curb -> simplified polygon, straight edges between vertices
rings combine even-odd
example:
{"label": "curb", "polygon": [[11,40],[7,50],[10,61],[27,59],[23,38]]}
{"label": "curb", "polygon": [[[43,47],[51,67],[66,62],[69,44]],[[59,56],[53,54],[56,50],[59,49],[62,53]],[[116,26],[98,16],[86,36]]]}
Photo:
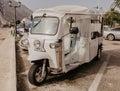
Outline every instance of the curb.
{"label": "curb", "polygon": [[12,60],[14,61],[11,61],[11,82],[12,82],[11,86],[11,90],[9,91],[17,91],[17,83],[16,70],[16,52],[15,41],[15,37],[11,36],[12,40],[11,38],[12,42],[13,48],[13,53]]}
{"label": "curb", "polygon": [[16,76],[16,57],[15,44],[15,40],[13,36],[9,35],[8,36],[3,42],[0,46],[0,73],[1,71],[0,76],[0,91],[17,91]]}

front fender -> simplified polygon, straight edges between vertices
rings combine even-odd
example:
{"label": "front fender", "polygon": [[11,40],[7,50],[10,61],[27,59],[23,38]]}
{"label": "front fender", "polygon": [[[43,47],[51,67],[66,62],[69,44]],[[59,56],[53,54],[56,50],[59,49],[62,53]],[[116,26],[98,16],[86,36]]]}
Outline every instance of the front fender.
{"label": "front fender", "polygon": [[[58,61],[52,60],[52,58],[46,52],[36,52],[36,51],[33,51],[33,52],[29,53],[28,59],[31,63],[36,63],[38,64],[41,63],[43,61],[43,59],[47,59],[48,60],[49,65],[51,68],[58,68],[58,66],[56,62]],[[29,51],[30,52],[30,51]]]}
{"label": "front fender", "polygon": [[44,60],[46,60],[46,64],[48,68],[49,66],[49,60],[47,59],[39,59],[41,60],[37,60],[31,61],[31,63],[38,64],[43,64]]}

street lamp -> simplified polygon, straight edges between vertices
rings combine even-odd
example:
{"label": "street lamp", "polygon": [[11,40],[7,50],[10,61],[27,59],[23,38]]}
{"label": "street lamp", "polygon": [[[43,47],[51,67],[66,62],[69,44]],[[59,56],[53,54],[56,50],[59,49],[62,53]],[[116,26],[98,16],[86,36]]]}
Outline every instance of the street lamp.
{"label": "street lamp", "polygon": [[21,7],[21,2],[17,2],[19,3],[17,5],[13,5],[11,0],[9,0],[9,7],[13,7],[14,9],[14,21],[15,29],[14,33],[15,31],[15,36],[17,36],[17,27],[16,20],[17,18],[16,13],[16,9],[20,7]]}

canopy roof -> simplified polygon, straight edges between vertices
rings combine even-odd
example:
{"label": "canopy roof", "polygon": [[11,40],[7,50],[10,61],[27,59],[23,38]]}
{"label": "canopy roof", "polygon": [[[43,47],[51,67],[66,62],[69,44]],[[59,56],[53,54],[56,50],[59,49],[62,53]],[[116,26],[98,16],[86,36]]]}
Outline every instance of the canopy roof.
{"label": "canopy roof", "polygon": [[64,15],[69,13],[72,14],[70,13],[74,14],[72,13],[83,14],[98,14],[98,15],[103,13],[99,10],[96,9],[92,10],[94,9],[90,9],[86,7],[73,5],[65,5],[61,6],[58,6],[50,8],[42,9],[40,9],[34,12],[33,14],[36,15],[34,14],[39,14],[43,12],[46,13],[50,12],[48,13],[54,13],[62,15]]}

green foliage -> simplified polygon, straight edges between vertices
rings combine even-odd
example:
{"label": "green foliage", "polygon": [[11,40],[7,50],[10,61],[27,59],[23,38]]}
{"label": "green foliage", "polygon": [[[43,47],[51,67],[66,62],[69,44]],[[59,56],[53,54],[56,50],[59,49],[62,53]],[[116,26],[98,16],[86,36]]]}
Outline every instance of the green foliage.
{"label": "green foliage", "polygon": [[119,9],[120,7],[120,0],[114,0],[115,6],[114,8],[118,7]]}
{"label": "green foliage", "polygon": [[120,25],[120,14],[117,10],[113,9],[112,9],[106,13],[104,17],[104,24],[107,25],[112,26],[110,27],[114,26],[115,23],[119,23]]}

